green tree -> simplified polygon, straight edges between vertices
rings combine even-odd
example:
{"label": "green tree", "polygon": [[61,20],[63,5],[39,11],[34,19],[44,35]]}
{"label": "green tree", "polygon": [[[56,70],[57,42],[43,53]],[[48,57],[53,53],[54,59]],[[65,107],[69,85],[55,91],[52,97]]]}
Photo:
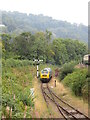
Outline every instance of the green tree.
{"label": "green tree", "polygon": [[32,47],[34,44],[35,38],[34,37],[31,33],[27,32],[25,33],[23,33],[18,36],[14,39],[14,52],[19,55],[22,56],[20,57],[24,59],[27,58],[29,59],[32,58],[32,50],[33,52]]}
{"label": "green tree", "polygon": [[1,35],[2,41],[2,42],[6,51],[10,51],[11,49],[11,36],[8,34],[3,34]]}
{"label": "green tree", "polygon": [[52,44],[52,48],[54,53],[54,59],[56,64],[61,64],[59,65],[63,64],[68,61],[68,56],[67,51],[65,45],[64,43],[63,45],[62,39],[55,39]]}

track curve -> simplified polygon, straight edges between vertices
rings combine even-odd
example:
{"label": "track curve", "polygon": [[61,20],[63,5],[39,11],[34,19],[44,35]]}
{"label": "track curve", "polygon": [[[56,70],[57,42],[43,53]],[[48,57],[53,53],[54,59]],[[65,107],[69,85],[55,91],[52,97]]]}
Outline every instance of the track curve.
{"label": "track curve", "polygon": [[[70,119],[76,119],[74,120],[81,119],[90,120],[90,118],[87,118],[89,117],[85,115],[72,106],[68,103],[67,103],[59,97],[53,92],[51,90],[48,85],[48,83],[46,83],[46,87],[43,87],[43,83],[41,83],[41,87],[43,96],[47,105],[48,108],[49,106],[48,105],[47,98],[53,102],[57,107],[57,108],[62,116],[63,116],[63,118],[67,120]],[[47,91],[48,89],[48,93]]]}

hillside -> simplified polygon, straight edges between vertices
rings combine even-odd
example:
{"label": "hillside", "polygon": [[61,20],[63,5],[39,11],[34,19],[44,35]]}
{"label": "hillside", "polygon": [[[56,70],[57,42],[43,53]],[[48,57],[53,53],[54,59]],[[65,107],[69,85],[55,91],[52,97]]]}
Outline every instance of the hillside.
{"label": "hillside", "polygon": [[77,39],[87,43],[88,39],[88,27],[81,24],[80,25],[74,24],[69,23],[69,22],[59,20],[51,19],[53,18],[46,16],[41,15],[43,14],[37,15],[29,14],[28,16],[26,13],[12,12],[10,12],[2,11],[2,25],[3,23],[6,27],[7,28],[3,28],[4,33],[5,32],[12,33],[12,32],[17,34],[18,33],[29,31],[33,33],[37,32],[38,31],[46,31],[46,29],[52,32],[54,38],[66,38]]}

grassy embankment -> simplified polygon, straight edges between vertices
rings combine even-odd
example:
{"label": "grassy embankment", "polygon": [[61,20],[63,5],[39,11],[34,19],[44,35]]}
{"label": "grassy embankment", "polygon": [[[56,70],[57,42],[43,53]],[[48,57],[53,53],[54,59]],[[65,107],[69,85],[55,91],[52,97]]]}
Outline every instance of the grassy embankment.
{"label": "grassy embankment", "polygon": [[[6,61],[3,61],[3,71],[2,80],[3,78],[2,85],[2,91],[3,89],[2,98],[3,102],[2,103],[2,117],[15,117],[20,118],[27,117],[32,118],[30,117],[37,118],[46,117],[46,118],[51,116],[52,117],[56,117],[58,116],[53,108],[47,109],[45,102],[42,95],[40,87],[40,83],[39,78],[37,81],[36,74],[36,66],[33,66],[31,62],[29,61],[17,61],[10,60]],[[46,67],[50,67],[52,69],[53,73],[53,77],[49,84],[52,88],[53,85],[53,89],[52,90],[54,91],[60,96],[67,101],[70,101],[70,103],[75,104],[76,99],[77,101],[77,105],[79,104],[79,106],[80,108],[83,104],[84,103],[80,104],[78,103],[81,103],[81,101],[72,96],[70,91],[72,90],[72,87],[69,87],[75,84],[72,84],[72,79],[74,80],[73,82],[76,83],[76,86],[80,84],[80,82],[82,86],[82,81],[81,79],[83,78],[83,82],[86,74],[86,69],[81,69],[83,70],[78,69],[74,69],[72,70],[70,66],[69,72],[66,76],[63,74],[64,78],[61,83],[58,82],[58,78],[56,78],[57,80],[57,86],[55,89],[54,84],[55,77],[54,79],[55,73],[55,69],[59,66],[56,66],[48,64],[42,64],[40,65],[39,66],[39,70],[40,70]],[[30,88],[34,88],[34,92],[35,96],[34,101],[33,99],[31,95],[30,97]],[[71,88],[69,89],[64,87],[63,84],[67,87]],[[62,72],[64,70],[60,70],[60,75]],[[64,72],[65,74],[65,70],[68,71],[65,68]],[[78,76],[79,78],[80,80],[78,80]],[[53,113],[52,115],[49,113]],[[85,108],[87,108],[86,105]],[[81,87],[76,87],[79,88]],[[77,82],[79,81],[79,83]],[[84,90],[85,92],[85,89]],[[70,100],[71,99],[73,100]]]}
{"label": "grassy embankment", "polygon": [[69,93],[68,96],[66,91],[65,95],[66,94],[65,96],[64,94],[65,98],[65,101],[70,101],[69,98],[72,99],[72,103],[71,101],[70,105],[71,104],[77,108],[81,110],[79,111],[81,111],[88,115],[88,101],[89,103],[88,98],[89,100],[88,96],[89,92],[88,92],[90,77],[88,70],[88,68],[84,65],[77,64],[79,65],[77,65],[72,62],[72,63],[67,64],[63,65],[62,69],[61,69],[59,78],[61,82],[67,90],[68,91],[68,90],[72,92],[68,92],[71,93],[71,96]]}
{"label": "grassy embankment", "polygon": [[9,60],[3,60],[3,64],[2,79],[2,117],[5,117],[10,118],[8,117],[16,118],[20,118],[27,117],[31,118],[32,117],[30,113],[32,108],[34,108],[34,104],[32,96],[30,94],[30,88],[34,87],[33,86],[33,77],[35,73],[33,65],[30,65],[30,61],[26,61],[14,60],[13,59],[11,60],[7,59]]}
{"label": "grassy embankment", "polygon": [[[44,103],[43,97],[41,91],[42,90],[37,88],[40,86],[40,81],[35,78],[36,74],[36,66],[33,66],[31,61],[25,60],[22,61],[18,60],[10,59],[6,59],[8,60],[3,60],[2,84],[2,117],[22,118],[24,117],[28,118],[27,117],[31,118],[32,117],[44,117],[43,115],[49,116],[50,110],[49,111],[46,106],[45,108],[42,112],[38,113],[38,109],[40,111],[42,104],[41,106],[42,100]],[[46,65],[41,64],[40,66],[39,64],[39,70],[40,70],[46,67],[50,67],[54,72],[57,67],[57,66],[50,65],[48,64],[49,65],[44,64]],[[30,88],[34,88],[34,94],[35,92],[34,98],[35,96],[34,101],[31,95],[30,97]],[[41,97],[41,102],[40,99],[40,95]],[[55,74],[53,71],[53,75]],[[35,101],[36,99],[36,103]],[[37,102],[37,106],[36,104]],[[37,82],[39,83],[36,83]],[[43,106],[44,108],[44,105]]]}
{"label": "grassy embankment", "polygon": [[70,62],[70,63],[63,65],[63,66],[60,73],[60,79],[65,86],[70,88],[73,94],[79,97],[82,97],[87,100],[88,98],[88,83],[89,79],[88,70],[85,66],[81,65],[82,66],[79,65],[76,67],[75,68],[76,64],[75,62]]}

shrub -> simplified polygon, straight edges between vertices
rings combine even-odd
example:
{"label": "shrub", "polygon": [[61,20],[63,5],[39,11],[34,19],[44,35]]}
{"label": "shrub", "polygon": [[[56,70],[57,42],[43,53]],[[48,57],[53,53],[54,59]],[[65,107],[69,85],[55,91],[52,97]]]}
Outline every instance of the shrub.
{"label": "shrub", "polygon": [[[29,110],[27,111],[26,116],[28,113],[28,117],[31,117],[30,112],[31,106],[33,109],[34,104],[32,96],[30,96],[30,89],[32,84],[32,80],[33,78],[32,73],[30,73],[31,68],[26,66],[24,67],[16,67],[18,68],[14,67],[14,68],[10,67],[10,66],[9,62],[10,62],[8,58],[8,64],[6,64],[4,60],[3,63],[4,61],[5,65],[8,65],[9,67],[5,66],[4,68],[3,66],[2,79],[3,79],[2,84],[2,115],[3,115],[8,118],[10,117],[10,113],[9,116],[6,111],[6,107],[8,106],[11,110],[12,107],[12,118],[22,118],[24,115],[25,108],[25,104],[26,104]],[[15,62],[14,66],[16,65],[17,66],[19,62],[18,63],[18,59],[16,64],[16,59]],[[15,98],[14,96],[15,94]]]}
{"label": "shrub", "polygon": [[33,107],[34,106],[33,101],[32,95],[31,97],[30,94],[30,90],[29,89],[27,90],[21,91],[19,97],[20,101],[22,101],[24,105],[31,106]]}
{"label": "shrub", "polygon": [[73,73],[68,75],[64,78],[63,82],[66,86],[70,87],[74,94],[78,96],[82,96],[82,89],[83,87],[86,83],[87,69],[79,69],[73,72]]}
{"label": "shrub", "polygon": [[12,58],[5,60],[3,58],[2,64],[4,68],[4,66],[9,67],[15,67],[22,66],[33,65],[33,61],[27,60],[16,60]]}
{"label": "shrub", "polygon": [[90,91],[89,93],[90,87],[90,77],[88,77],[85,84],[84,85],[82,89],[83,98],[84,100],[88,100],[89,95],[90,97]]}
{"label": "shrub", "polygon": [[62,66],[59,76],[61,81],[63,78],[64,80],[64,77],[68,74],[73,72],[74,71],[74,67],[76,64],[76,62],[74,61],[70,61],[72,62],[66,63]]}

